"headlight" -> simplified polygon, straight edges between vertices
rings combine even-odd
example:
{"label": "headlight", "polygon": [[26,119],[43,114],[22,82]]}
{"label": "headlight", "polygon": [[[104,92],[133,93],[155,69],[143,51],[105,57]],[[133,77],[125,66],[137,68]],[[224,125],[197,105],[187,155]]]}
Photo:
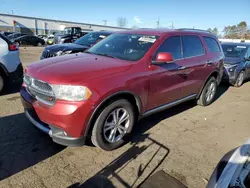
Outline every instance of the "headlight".
{"label": "headlight", "polygon": [[69,54],[73,51],[71,50],[67,51],[62,52],[64,51],[59,51],[56,53],[58,57],[59,56]]}
{"label": "headlight", "polygon": [[233,66],[228,69],[229,71],[230,72],[234,72],[237,67],[237,65],[235,65]]}
{"label": "headlight", "polygon": [[52,88],[54,92],[57,99],[65,100],[70,101],[80,101],[88,99],[91,95],[92,94],[90,90],[86,87],[85,86],[81,86],[63,85],[51,85]]}

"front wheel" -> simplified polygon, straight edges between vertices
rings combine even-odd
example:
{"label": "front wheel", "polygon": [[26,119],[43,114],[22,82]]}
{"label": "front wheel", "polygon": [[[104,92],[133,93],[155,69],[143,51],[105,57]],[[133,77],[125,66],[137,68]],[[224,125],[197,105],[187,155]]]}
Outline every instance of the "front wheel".
{"label": "front wheel", "polygon": [[113,150],[117,148],[122,145],[125,141],[125,136],[127,136],[132,130],[132,128],[134,124],[135,118],[134,109],[132,105],[127,100],[121,99],[116,101],[115,101],[104,108],[98,117],[95,123],[92,131],[91,140],[94,145],[104,150],[109,151]]}
{"label": "front wheel", "polygon": [[241,71],[236,80],[236,81],[234,85],[235,87],[239,87],[243,85],[244,80],[245,76],[245,72],[243,71]]}
{"label": "front wheel", "polygon": [[208,81],[204,87],[200,96],[197,102],[198,105],[202,106],[206,106],[210,105],[213,101],[215,97],[217,89],[217,82],[215,78],[213,77],[211,77]]}

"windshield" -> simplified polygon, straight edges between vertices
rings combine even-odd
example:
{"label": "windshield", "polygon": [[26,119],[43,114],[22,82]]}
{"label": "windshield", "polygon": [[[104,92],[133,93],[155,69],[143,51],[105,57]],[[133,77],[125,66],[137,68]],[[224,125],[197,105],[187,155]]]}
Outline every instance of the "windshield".
{"label": "windshield", "polygon": [[71,34],[72,32],[72,28],[65,28],[62,34]]}
{"label": "windshield", "polygon": [[113,34],[95,45],[87,51],[87,52],[100,55],[103,55],[125,60],[136,61],[142,58],[144,55],[156,41],[158,37],[157,36],[153,36],[136,34]]}
{"label": "windshield", "polygon": [[100,33],[89,33],[85,35],[79,39],[75,41],[75,43],[81,45],[90,47],[88,46],[92,46],[90,45],[94,44],[100,40],[102,40],[104,37],[105,39],[108,34],[104,33],[106,34]]}
{"label": "windshield", "polygon": [[246,48],[246,46],[234,45],[222,45],[222,48],[224,53],[226,57],[238,58],[239,57],[245,52]]}

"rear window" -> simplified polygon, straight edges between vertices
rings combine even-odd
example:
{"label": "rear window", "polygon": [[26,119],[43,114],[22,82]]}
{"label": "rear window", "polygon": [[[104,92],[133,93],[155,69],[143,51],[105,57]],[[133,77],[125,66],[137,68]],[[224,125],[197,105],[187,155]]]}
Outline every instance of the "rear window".
{"label": "rear window", "polygon": [[203,55],[204,53],[204,48],[201,41],[199,37],[194,35],[184,35],[183,37],[182,35],[183,52],[184,59],[185,58],[197,56]]}
{"label": "rear window", "polygon": [[208,37],[204,37],[205,42],[208,47],[208,50],[211,52],[220,52],[220,48],[217,42],[214,38]]}

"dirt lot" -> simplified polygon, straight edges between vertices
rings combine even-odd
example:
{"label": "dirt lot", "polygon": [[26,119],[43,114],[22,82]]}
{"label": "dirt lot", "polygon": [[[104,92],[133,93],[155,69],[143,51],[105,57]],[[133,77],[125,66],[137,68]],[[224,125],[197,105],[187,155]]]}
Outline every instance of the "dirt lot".
{"label": "dirt lot", "polygon": [[[219,88],[217,99],[211,106],[205,108],[197,106],[192,102],[186,103],[152,116],[140,121],[136,126],[133,135],[132,141],[118,150],[111,152],[105,152],[97,148],[91,146],[87,146],[75,148],[66,148],[53,143],[48,136],[44,135],[34,128],[25,117],[18,93],[13,90],[13,92],[0,97],[0,187],[4,188],[29,187],[77,187],[82,184],[88,179],[87,187],[97,182],[104,180],[117,187],[134,187],[143,181],[151,174],[161,169],[173,176],[189,187],[205,187],[208,180],[213,170],[220,159],[224,154],[233,148],[240,145],[249,138],[250,128],[250,120],[248,116],[250,112],[250,82],[245,84],[240,88],[236,88],[224,86]],[[21,58],[24,65],[25,66],[39,59],[42,48],[21,48]]]}

